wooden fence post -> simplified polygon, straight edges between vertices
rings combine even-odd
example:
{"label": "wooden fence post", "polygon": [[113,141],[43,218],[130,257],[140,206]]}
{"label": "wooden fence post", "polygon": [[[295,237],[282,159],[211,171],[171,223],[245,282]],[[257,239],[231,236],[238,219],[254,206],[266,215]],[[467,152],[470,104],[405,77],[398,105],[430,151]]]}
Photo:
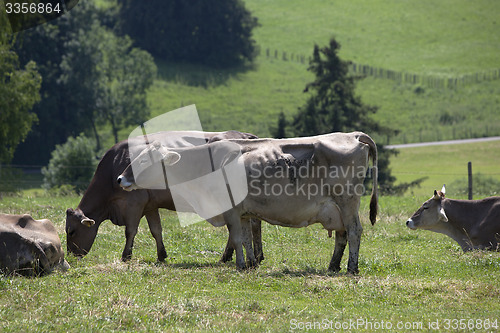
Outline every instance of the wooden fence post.
{"label": "wooden fence post", "polygon": [[470,160],[468,163],[468,199],[471,200],[473,199],[473,192],[472,175],[472,165]]}

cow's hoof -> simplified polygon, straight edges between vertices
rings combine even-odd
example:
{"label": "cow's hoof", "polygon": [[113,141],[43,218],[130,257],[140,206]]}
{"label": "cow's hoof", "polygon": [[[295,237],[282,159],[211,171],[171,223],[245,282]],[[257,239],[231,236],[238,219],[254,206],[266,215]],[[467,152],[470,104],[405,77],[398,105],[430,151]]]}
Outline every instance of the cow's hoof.
{"label": "cow's hoof", "polygon": [[122,256],[121,260],[124,262],[126,262],[130,261],[132,257],[131,255],[126,255],[128,256]]}
{"label": "cow's hoof", "polygon": [[259,264],[257,260],[252,260],[254,261],[247,261],[246,266],[248,268],[256,268]]}
{"label": "cow's hoof", "polygon": [[236,263],[236,266],[239,271],[244,271],[248,269],[247,265],[243,262],[244,263]]}
{"label": "cow's hoof", "polygon": [[223,254],[220,260],[221,263],[224,263],[232,261],[232,256],[233,258],[232,254],[230,255]]}
{"label": "cow's hoof", "polygon": [[329,266],[328,271],[333,273],[337,273],[340,272],[341,269],[340,266]]}
{"label": "cow's hoof", "polygon": [[348,268],[347,271],[350,274],[354,275],[358,275],[359,273],[359,272],[358,268],[352,269]]}
{"label": "cow's hoof", "polygon": [[224,252],[220,260],[221,263],[224,263],[232,261],[234,249],[227,247]]}
{"label": "cow's hoof", "polygon": [[166,252],[163,248],[163,252],[162,250],[158,255],[158,261],[160,262],[164,262],[167,257],[168,257]]}

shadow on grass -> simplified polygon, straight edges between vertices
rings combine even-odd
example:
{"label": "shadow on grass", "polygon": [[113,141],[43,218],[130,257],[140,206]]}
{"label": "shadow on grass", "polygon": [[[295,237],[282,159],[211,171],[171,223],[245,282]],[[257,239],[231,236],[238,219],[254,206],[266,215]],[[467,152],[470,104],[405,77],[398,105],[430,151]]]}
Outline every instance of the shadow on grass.
{"label": "shadow on grass", "polygon": [[230,266],[235,266],[233,262],[233,264],[229,263],[211,262],[203,262],[187,261],[174,263],[168,262],[168,258],[166,261],[162,262],[157,261],[153,262],[154,261],[147,262],[147,264],[156,266],[157,267],[166,267],[176,269],[176,268],[181,269],[205,268],[212,268]]}
{"label": "shadow on grass", "polygon": [[203,87],[205,88],[223,85],[231,78],[235,78],[239,75],[255,69],[255,64],[243,64],[235,67],[227,68],[215,68],[197,64],[166,62],[168,61],[157,60],[156,64],[158,68],[158,77],[163,80],[196,87]]}
{"label": "shadow on grass", "polygon": [[318,269],[310,267],[300,269],[296,269],[284,268],[278,271],[274,271],[263,274],[270,277],[278,278],[287,276],[288,277],[305,277],[313,276],[336,277],[352,277],[357,276],[352,274],[345,271],[335,272],[328,271],[325,269]]}

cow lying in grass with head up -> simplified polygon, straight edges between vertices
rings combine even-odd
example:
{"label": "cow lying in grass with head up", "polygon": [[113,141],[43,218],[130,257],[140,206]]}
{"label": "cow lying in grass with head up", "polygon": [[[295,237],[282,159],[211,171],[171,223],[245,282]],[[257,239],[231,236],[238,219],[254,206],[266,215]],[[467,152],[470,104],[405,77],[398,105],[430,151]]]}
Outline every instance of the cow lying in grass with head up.
{"label": "cow lying in grass with head up", "polygon": [[39,220],[35,220],[29,215],[18,215],[0,214],[0,272],[6,274],[18,274],[28,276],[36,276],[49,273],[56,269],[65,270],[69,268],[69,265],[64,258],[64,253],[61,246],[61,242],[55,227],[49,220],[45,219]]}
{"label": "cow lying in grass with head up", "polygon": [[407,227],[413,230],[420,229],[428,230],[444,234],[455,240],[461,247],[464,252],[476,249],[480,249],[499,250],[500,232],[500,197],[491,197],[479,200],[456,200],[445,198],[445,186],[443,185],[442,191],[434,191],[434,195],[421,206],[406,223]]}
{"label": "cow lying in grass with head up", "polygon": [[[272,224],[291,227],[304,227],[314,223],[321,223],[330,236],[336,230],[335,249],[329,267],[329,271],[338,271],[345,247],[349,243],[348,272],[358,273],[358,256],[362,229],[358,213],[361,197],[364,193],[363,182],[367,174],[369,157],[373,159],[373,187],[370,205],[370,219],[374,224],[377,212],[377,186],[376,179],[377,151],[375,143],[368,135],[360,132],[347,133],[334,133],[317,136],[288,139],[226,140],[202,146],[172,149],[154,142],[136,158],[118,178],[120,185],[128,191],[147,187],[167,181],[171,189],[179,189],[176,195],[186,211],[194,211],[215,226],[227,225],[236,255],[236,263],[239,269],[256,264],[250,241],[248,219],[253,218],[263,219]],[[246,263],[241,245],[245,246],[247,258]],[[214,179],[214,183],[200,181]],[[213,206],[220,206],[220,210],[213,210]],[[229,198],[232,204],[227,205]]]}

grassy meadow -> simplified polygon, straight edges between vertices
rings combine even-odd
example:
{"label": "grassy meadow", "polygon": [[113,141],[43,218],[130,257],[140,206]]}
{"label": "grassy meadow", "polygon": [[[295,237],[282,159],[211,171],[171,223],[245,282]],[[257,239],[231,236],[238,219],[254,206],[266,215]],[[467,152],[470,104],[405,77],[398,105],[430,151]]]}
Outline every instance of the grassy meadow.
{"label": "grassy meadow", "polygon": [[[327,237],[327,232],[318,226],[299,229],[283,228],[263,223],[264,262],[258,268],[243,272],[236,271],[234,263],[219,264],[218,260],[228,238],[226,228],[214,228],[205,222],[186,227],[179,226],[174,213],[162,211],[164,239],[169,257],[165,263],[157,263],[154,242],[148,230],[146,221],[142,221],[135,243],[133,260],[125,264],[119,260],[124,242],[124,229],[104,221],[90,254],[80,260],[67,256],[72,268],[66,273],[57,272],[42,278],[0,277],[0,318],[3,332],[157,331],[180,332],[206,331],[275,332],[302,331],[316,322],[324,325],[308,331],[318,331],[338,325],[348,325],[344,331],[374,331],[373,325],[391,325],[389,331],[455,331],[452,325],[462,319],[477,332],[497,330],[490,326],[500,320],[500,283],[497,277],[500,266],[499,253],[482,252],[462,253],[457,244],[445,236],[423,231],[411,231],[403,224],[425,198],[407,197],[381,197],[379,221],[372,227],[367,219],[368,200],[363,200],[361,214],[364,230],[360,253],[360,274],[356,276],[346,274],[347,256],[343,260],[341,273],[331,274],[326,271],[332,254],[334,241]],[[77,206],[80,197],[50,197],[32,192],[30,196],[5,197],[0,202],[0,211],[7,213],[31,213],[35,218],[48,217],[55,223],[65,244],[64,222],[65,208]]]}
{"label": "grassy meadow", "polygon": [[[447,193],[449,197],[454,197],[458,189],[453,187],[457,180],[463,179],[467,179],[468,170],[467,163],[472,161],[472,167],[473,175],[478,173],[495,179],[500,181],[500,172],[498,167],[500,164],[500,141],[490,141],[490,142],[432,146],[399,149],[399,154],[391,159],[392,174],[397,178],[397,183],[411,182],[418,178],[427,177],[422,183],[420,187],[412,188],[407,195],[427,196],[430,197],[435,189],[439,190],[443,184],[447,184]],[[497,191],[497,196],[500,189],[500,187]]]}
{"label": "grassy meadow", "polygon": [[[500,22],[497,14],[500,10],[500,2],[488,0],[471,1],[457,0],[409,2],[377,0],[372,2],[311,0],[306,2],[293,0],[246,0],[245,3],[262,24],[255,31],[255,38],[262,51],[253,66],[221,70],[180,63],[169,63],[158,60],[159,76],[147,95],[153,117],[187,104],[197,104],[204,130],[220,130],[237,129],[266,137],[271,135],[270,127],[276,126],[278,114],[283,111],[290,121],[309,96],[302,89],[314,78],[307,70],[309,57],[315,43],[321,46],[327,45],[330,37],[335,36],[342,46],[340,53],[342,59],[381,68],[434,77],[451,78],[500,68]],[[365,103],[378,106],[379,110],[374,116],[380,123],[398,129],[401,133],[390,139],[370,133],[377,141],[390,144],[500,135],[500,80],[482,82],[452,89],[401,83],[387,79],[367,77],[358,84],[357,92]],[[131,129],[121,131],[121,138],[127,137]],[[306,57],[304,62],[297,61],[297,55]],[[289,60],[283,60],[283,51]]]}
{"label": "grassy meadow", "polygon": [[[467,162],[472,161],[474,170],[500,179],[498,172],[500,142],[402,149],[390,162],[399,183],[427,176],[421,187],[398,197],[380,197],[378,222],[372,227],[368,220],[368,198],[362,199],[361,218],[364,229],[360,252],[359,275],[346,274],[347,248],[340,274],[326,272],[335,242],[317,225],[302,229],[280,228],[263,222],[263,243],[265,259],[258,268],[242,272],[236,270],[234,263],[218,264],[227,239],[227,229],[213,227],[205,222],[186,227],[180,226],[174,213],[161,210],[165,245],[169,256],[165,263],[156,262],[156,248],[144,219],[135,241],[133,259],[126,264],[119,260],[125,242],[124,229],[107,221],[103,223],[90,253],[82,259],[67,256],[72,268],[66,273],[57,272],[40,278],[0,277],[0,332],[164,331],[169,332],[223,331],[240,332],[336,331],[369,332],[380,330],[404,332],[415,331],[498,331],[500,323],[500,253],[477,251],[464,254],[456,243],[446,236],[424,231],[411,231],[404,225],[407,218],[437,189],[467,175]],[[307,62],[283,60],[282,53],[310,56],[314,44],[326,45],[333,35],[342,45],[341,58],[363,64],[417,74],[448,78],[500,68],[500,2],[493,0],[396,1],[244,0],[247,6],[262,24],[254,33],[262,52],[253,66],[221,70],[187,64],[156,61],[160,72],[147,96],[153,117],[185,105],[196,104],[204,130],[241,130],[267,137],[281,110],[290,119],[308,98],[303,89],[313,78],[307,70]],[[379,106],[376,120],[401,130],[397,136],[390,139],[373,135],[377,141],[390,144],[500,135],[500,80],[480,83],[454,89],[433,88],[368,77],[359,83],[357,91],[366,103]],[[15,195],[0,197],[0,212],[14,214],[29,213],[35,218],[49,218],[55,223],[64,245],[66,240],[64,229],[65,209],[78,206],[79,196],[53,196],[39,189],[31,189]],[[110,131],[102,127],[103,145],[109,147],[113,144]],[[119,132],[122,139],[127,138],[131,128]],[[114,5],[114,1],[99,0],[100,5]]]}

